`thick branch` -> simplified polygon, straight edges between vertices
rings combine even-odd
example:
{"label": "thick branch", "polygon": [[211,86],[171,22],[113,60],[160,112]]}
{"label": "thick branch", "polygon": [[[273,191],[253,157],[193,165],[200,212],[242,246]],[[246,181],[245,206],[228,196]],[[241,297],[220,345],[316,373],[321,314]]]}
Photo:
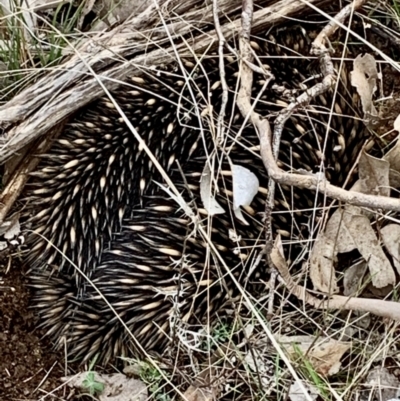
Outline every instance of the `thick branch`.
{"label": "thick branch", "polygon": [[400,211],[400,200],[394,198],[369,195],[353,191],[348,191],[330,184],[325,178],[321,178],[314,174],[307,175],[297,174],[293,174],[285,172],[278,167],[275,161],[272,153],[270,137],[270,129],[268,121],[263,120],[258,116],[252,119],[255,123],[256,129],[260,136],[261,156],[268,173],[272,179],[281,184],[314,190],[324,193],[327,197],[339,200],[345,203],[376,209],[391,210]]}
{"label": "thick branch", "polygon": [[[86,104],[101,96],[103,92],[98,83],[98,78],[94,77],[93,73],[99,73],[107,89],[114,89],[129,76],[139,76],[143,74],[142,65],[153,66],[171,63],[174,59],[174,51],[172,45],[165,49],[160,48],[145,54],[134,55],[148,47],[148,42],[144,41],[142,45],[129,39],[136,34],[120,34],[117,27],[113,36],[108,32],[105,39],[99,38],[86,47],[86,52],[81,52],[27,89],[22,92],[7,104],[0,108],[0,118],[3,128],[8,128],[13,125],[1,139],[0,163],[3,163],[28,143],[50,130],[55,125]],[[275,4],[255,12],[254,16],[253,33],[258,32],[282,20],[285,16],[299,12],[307,7],[301,0],[281,0]],[[218,44],[216,32],[212,30],[194,38],[190,44],[192,48],[190,52],[185,42],[175,46],[182,57],[191,56],[192,52],[203,53],[212,44],[211,48],[216,48]],[[226,39],[232,38],[240,28],[240,18],[230,23],[221,26],[221,31]],[[132,58],[129,62],[119,63],[120,59]],[[193,26],[188,24],[186,32],[193,31]],[[317,0],[312,1],[317,4]]]}

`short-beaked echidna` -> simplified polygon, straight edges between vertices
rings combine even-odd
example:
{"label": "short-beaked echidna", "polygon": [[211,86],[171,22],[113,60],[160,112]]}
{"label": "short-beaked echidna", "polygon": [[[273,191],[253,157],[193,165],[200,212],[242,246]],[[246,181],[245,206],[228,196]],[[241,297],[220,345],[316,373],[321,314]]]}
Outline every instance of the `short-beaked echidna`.
{"label": "short-beaked echidna", "polygon": [[[39,313],[41,325],[61,349],[67,343],[68,357],[86,360],[99,353],[98,362],[104,363],[117,356],[134,354],[140,352],[118,319],[91,284],[86,282],[64,256],[75,263],[91,280],[111,304],[145,350],[161,350],[179,330],[179,322],[202,323],[204,317],[237,293],[231,280],[200,236],[195,234],[195,227],[179,207],[156,182],[163,182],[159,172],[141,148],[108,98],[104,97],[81,110],[66,127],[34,174],[29,191],[29,225],[34,232],[28,235],[30,278],[34,292],[33,303]],[[207,158],[216,148],[209,110],[218,115],[221,93],[217,55],[207,55],[198,60],[185,62],[185,74],[177,68],[166,71],[146,70],[142,77],[133,77],[113,95],[136,129],[189,203],[201,207],[199,196],[199,180]],[[332,91],[318,98],[307,108],[298,110],[286,125],[282,140],[279,161],[287,169],[322,170],[332,183],[342,185],[356,157],[364,134],[344,62],[337,93]],[[257,282],[258,269],[250,275],[252,265],[263,244],[263,226],[261,213],[264,209],[268,179],[258,151],[258,138],[249,123],[242,129],[243,119],[233,105],[238,75],[238,62],[231,56],[226,58],[226,72],[230,93],[224,149],[230,149],[229,156],[232,163],[247,167],[258,176],[261,189],[246,214],[249,225],[244,225],[229,213],[213,217],[211,239],[240,283],[249,289],[253,281]],[[319,80],[318,60],[308,61],[311,40],[301,27],[256,39],[254,47],[262,63],[268,64],[275,78],[275,85],[266,90],[255,108],[264,116],[271,116],[282,108],[282,101],[289,102],[283,95],[296,96]],[[301,240],[303,231],[307,232],[307,214],[301,211],[315,207],[315,193],[277,187],[274,227],[290,232],[292,237]],[[221,151],[216,164],[220,185],[219,202],[226,206],[231,200],[230,163]],[[256,76],[253,96],[262,87],[264,77]],[[199,218],[207,219],[203,209],[198,209]]]}

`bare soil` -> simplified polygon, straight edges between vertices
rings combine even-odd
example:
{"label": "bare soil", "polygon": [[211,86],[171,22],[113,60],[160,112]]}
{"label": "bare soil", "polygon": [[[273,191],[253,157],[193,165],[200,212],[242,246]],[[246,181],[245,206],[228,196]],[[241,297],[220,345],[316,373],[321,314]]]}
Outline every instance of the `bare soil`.
{"label": "bare soil", "polygon": [[[62,364],[62,357],[51,352],[51,346],[45,341],[41,341],[41,332],[35,329],[34,315],[29,308],[30,295],[26,285],[26,281],[21,273],[21,269],[15,258],[11,265],[10,256],[5,256],[2,260],[0,267],[0,401],[25,400],[39,400],[48,392],[52,391],[60,385],[60,378],[65,375]],[[47,396],[47,400],[54,399]]]}

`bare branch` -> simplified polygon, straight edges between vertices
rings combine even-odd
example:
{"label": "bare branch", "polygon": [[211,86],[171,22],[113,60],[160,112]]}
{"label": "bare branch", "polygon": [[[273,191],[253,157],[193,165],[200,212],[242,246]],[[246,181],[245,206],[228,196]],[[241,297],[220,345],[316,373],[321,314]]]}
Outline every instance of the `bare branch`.
{"label": "bare branch", "polygon": [[[100,79],[108,90],[116,89],[129,76],[143,76],[143,66],[154,66],[171,63],[175,59],[174,52],[178,50],[182,57],[191,57],[194,52],[201,53],[208,49],[217,47],[217,35],[215,29],[194,37],[189,50],[185,42],[165,49],[159,48],[140,55],[147,50],[153,38],[146,38],[139,44],[137,32],[121,32],[118,28],[91,41],[79,49],[70,45],[76,54],[71,59],[56,68],[33,85],[23,91],[0,109],[0,123],[3,128],[8,130],[0,139],[0,163],[3,163],[30,142],[44,134],[75,111],[104,94],[99,82]],[[301,0],[282,0],[272,5],[254,12],[253,31],[257,33],[282,20],[287,16],[299,12],[307,7]],[[221,33],[228,40],[240,30],[240,19],[222,25]],[[193,25],[188,24],[185,31],[173,32],[173,39],[193,30]],[[232,9],[232,2],[223,2],[227,8],[220,7],[222,12]],[[153,45],[159,46],[170,42],[167,34],[167,38]]]}

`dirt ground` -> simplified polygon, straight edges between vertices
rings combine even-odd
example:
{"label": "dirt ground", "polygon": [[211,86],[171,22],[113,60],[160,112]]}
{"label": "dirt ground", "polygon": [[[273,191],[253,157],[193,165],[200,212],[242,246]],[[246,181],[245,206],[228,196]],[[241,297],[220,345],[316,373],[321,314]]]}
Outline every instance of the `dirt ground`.
{"label": "dirt ground", "polygon": [[26,286],[26,282],[21,273],[21,269],[15,261],[9,266],[10,259],[6,256],[2,261],[0,267],[0,401],[27,400],[46,400],[55,399],[49,396],[41,398],[58,387],[61,383],[59,379],[65,375],[62,356],[52,353],[50,345],[45,341],[41,341],[41,333],[35,329],[33,313],[29,310],[29,291]]}

